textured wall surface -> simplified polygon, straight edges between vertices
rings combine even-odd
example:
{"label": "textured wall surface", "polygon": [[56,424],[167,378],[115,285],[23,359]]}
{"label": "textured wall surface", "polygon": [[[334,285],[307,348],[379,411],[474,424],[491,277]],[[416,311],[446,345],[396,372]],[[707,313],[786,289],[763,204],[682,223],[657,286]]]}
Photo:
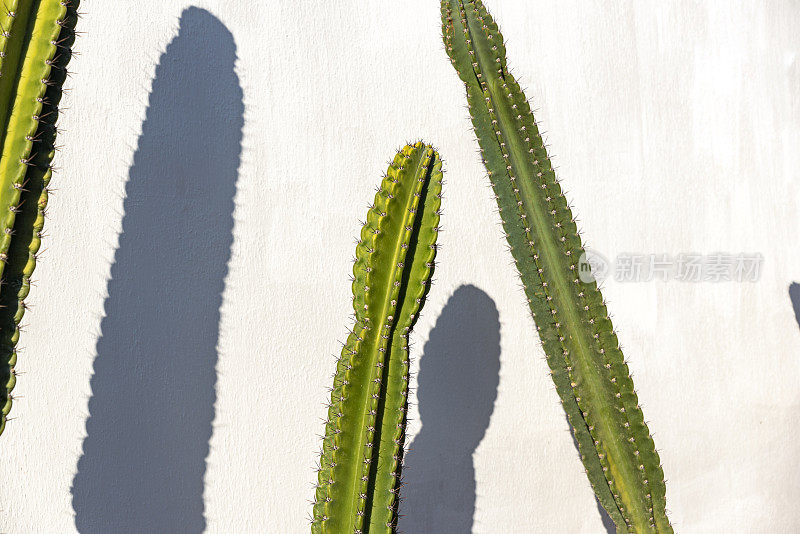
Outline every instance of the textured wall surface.
{"label": "textured wall surface", "polygon": [[[445,162],[444,230],[435,283],[414,335],[415,385],[402,527],[408,533],[596,533],[606,531],[568,430],[507,251],[467,115],[463,90],[442,49],[437,1],[206,1],[85,2],[69,87],[45,245],[22,338],[14,417],[0,441],[0,533],[306,532],[326,394],[335,358],[350,322],[349,274],[358,222],[389,159],[403,142],[421,137],[439,147]],[[800,289],[788,289],[800,276],[800,5],[796,2],[614,2],[486,0],[507,38],[510,64],[527,89],[589,246],[609,259],[624,254],[762,254],[758,282],[606,281],[605,290],[666,473],[668,506],[677,533],[800,532],[800,436],[797,427],[800,388]]]}

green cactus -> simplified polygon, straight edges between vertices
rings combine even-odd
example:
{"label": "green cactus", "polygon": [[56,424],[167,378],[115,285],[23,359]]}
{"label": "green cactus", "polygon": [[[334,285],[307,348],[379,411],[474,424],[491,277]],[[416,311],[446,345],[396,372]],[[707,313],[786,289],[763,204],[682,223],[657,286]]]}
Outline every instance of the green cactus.
{"label": "green cactus", "polygon": [[424,303],[433,272],[441,201],[442,170],[440,157],[433,148],[419,142],[402,149],[394,158],[369,210],[356,250],[353,282],[355,325],[344,345],[334,378],[322,451],[313,513],[312,533],[374,533],[395,532],[406,421],[409,371],[408,336]]}
{"label": "green cactus", "polygon": [[507,68],[503,36],[480,0],[441,0],[444,46],[465,85],[470,113],[483,158],[498,204],[505,232],[518,269],[557,390],[570,421],[590,481],[599,500],[614,521],[619,532],[654,533],[673,532],[667,517],[663,470],[633,388],[633,384],[597,284],[591,277],[579,277],[579,261],[584,251],[572,213],[557,180],[525,95]]}
{"label": "green cactus", "polygon": [[24,300],[30,290],[30,282],[41,240],[56,132],[57,108],[74,38],[77,2],[62,0],[4,0],[4,10],[0,12],[0,124],[4,125],[0,133],[0,221],[3,231],[0,241],[0,327],[0,378],[7,388],[0,388],[2,410],[0,434],[4,428],[12,403],[12,390],[16,384],[15,366],[17,359],[16,347],[19,337],[19,325],[26,308]]}

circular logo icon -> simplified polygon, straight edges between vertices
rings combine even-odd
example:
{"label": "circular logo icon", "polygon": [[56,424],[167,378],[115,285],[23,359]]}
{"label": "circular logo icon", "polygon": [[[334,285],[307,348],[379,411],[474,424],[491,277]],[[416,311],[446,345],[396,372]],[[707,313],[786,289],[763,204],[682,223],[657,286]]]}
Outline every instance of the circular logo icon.
{"label": "circular logo icon", "polygon": [[579,279],[585,283],[589,283],[593,281],[602,282],[607,278],[610,266],[608,260],[602,255],[592,250],[587,250],[579,257],[578,268]]}

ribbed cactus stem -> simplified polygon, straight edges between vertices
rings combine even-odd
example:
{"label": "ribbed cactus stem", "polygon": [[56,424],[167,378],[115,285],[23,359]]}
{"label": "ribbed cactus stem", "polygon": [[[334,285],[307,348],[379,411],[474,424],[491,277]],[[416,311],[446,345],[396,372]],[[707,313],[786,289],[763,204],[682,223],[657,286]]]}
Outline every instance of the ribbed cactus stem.
{"label": "ribbed cactus stem", "polygon": [[409,364],[408,336],[423,305],[433,273],[441,200],[442,174],[440,158],[434,149],[419,142],[402,149],[394,158],[369,210],[356,250],[353,282],[355,325],[341,353],[333,383],[319,472],[312,526],[314,533],[387,533],[396,530],[399,491],[408,398]]}
{"label": "ribbed cactus stem", "polygon": [[25,300],[30,288],[30,277],[34,269],[41,239],[50,178],[56,129],[54,125],[67,63],[70,59],[76,18],[76,1],[56,0],[4,0],[4,10],[0,10],[0,139],[0,223],[0,281],[0,378],[7,388],[0,388],[2,411],[0,433],[4,428],[12,403],[12,391],[16,382],[15,367],[17,359],[16,345],[19,339],[19,324],[26,310]]}
{"label": "ribbed cactus stem", "polygon": [[665,512],[665,488],[662,468],[635,393],[632,381],[600,291],[593,280],[581,280],[578,263],[584,251],[571,210],[557,180],[527,100],[513,76],[508,72],[502,35],[480,0],[441,0],[444,44],[466,88],[471,117],[485,163],[498,203],[503,225],[560,398],[568,415],[590,481],[600,501],[615,522],[619,532],[658,533],[673,532]]}

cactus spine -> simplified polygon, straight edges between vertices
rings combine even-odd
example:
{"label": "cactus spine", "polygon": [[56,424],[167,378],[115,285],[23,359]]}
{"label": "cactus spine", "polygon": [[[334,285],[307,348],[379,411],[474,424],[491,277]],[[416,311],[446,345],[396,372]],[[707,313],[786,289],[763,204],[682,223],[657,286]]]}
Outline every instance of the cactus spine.
{"label": "cactus spine", "polygon": [[0,241],[0,344],[2,363],[0,367],[0,378],[7,388],[0,388],[2,411],[0,434],[4,428],[12,403],[12,390],[17,380],[14,369],[17,359],[16,347],[19,337],[19,324],[26,309],[24,300],[30,290],[30,277],[35,266],[41,239],[50,178],[56,128],[57,108],[74,37],[75,11],[76,3],[63,0],[4,0],[4,10],[0,11],[0,124],[4,125],[0,133],[0,221],[3,231]]}
{"label": "cactus spine", "polygon": [[429,288],[436,252],[442,180],[441,161],[434,149],[419,142],[402,149],[394,158],[369,210],[356,250],[353,285],[355,322],[337,364],[325,430],[312,523],[313,533],[368,533],[395,532],[406,420],[409,370],[408,336],[422,307]]}
{"label": "cactus spine", "polygon": [[584,251],[572,213],[557,180],[528,103],[515,78],[508,72],[502,34],[480,0],[441,0],[444,46],[465,86],[470,113],[488,175],[493,187],[509,244],[522,281],[557,390],[570,421],[590,481],[599,500],[617,525],[618,532],[671,533],[672,529],[666,515],[663,470],[637,400],[633,385],[603,300],[595,281],[582,281],[578,275],[578,261]]}

